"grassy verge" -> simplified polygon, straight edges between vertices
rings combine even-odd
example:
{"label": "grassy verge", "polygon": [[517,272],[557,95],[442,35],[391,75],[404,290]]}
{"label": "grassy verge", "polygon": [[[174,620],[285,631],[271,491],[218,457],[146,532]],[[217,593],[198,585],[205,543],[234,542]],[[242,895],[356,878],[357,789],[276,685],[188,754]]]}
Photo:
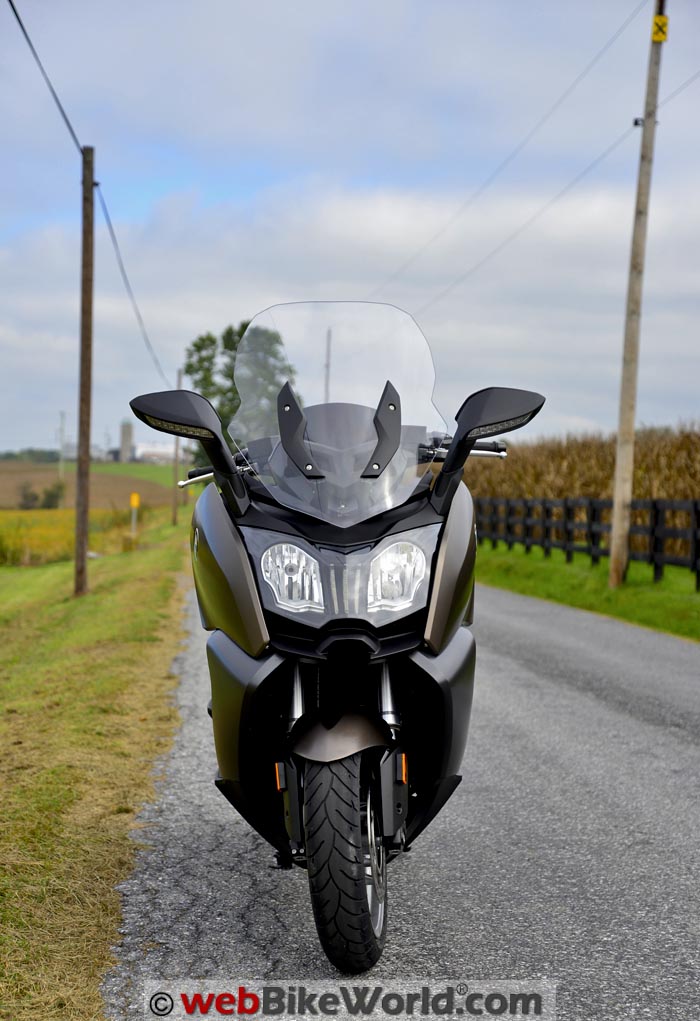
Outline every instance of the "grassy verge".
{"label": "grassy verge", "polygon": [[666,567],[664,578],[660,583],[653,583],[651,567],[635,562],[631,563],[627,583],[613,592],[608,587],[608,566],[606,560],[593,567],[589,558],[581,554],[575,555],[572,563],[566,564],[562,551],[553,551],[550,559],[544,559],[544,550],[534,547],[528,555],[522,546],[515,546],[510,552],[502,543],[494,550],[486,542],[479,547],[477,562],[477,579],[482,583],[600,613],[659,630],[700,641],[700,593],[694,593],[694,575],[688,570]]}
{"label": "grassy verge", "polygon": [[129,836],[135,813],[152,792],[151,762],[168,747],[177,717],[168,695],[175,683],[168,670],[180,638],[177,576],[185,564],[185,526],[175,529],[165,523],[167,513],[155,514],[137,553],[110,555],[90,564],[90,594],[78,600],[71,598],[72,563],[0,568],[0,739],[4,752],[0,768],[0,862],[0,1017],[17,1021],[40,1018],[94,1019],[103,1017],[98,983],[110,963],[110,947],[118,940],[119,900],[113,886],[129,873],[135,844]]}

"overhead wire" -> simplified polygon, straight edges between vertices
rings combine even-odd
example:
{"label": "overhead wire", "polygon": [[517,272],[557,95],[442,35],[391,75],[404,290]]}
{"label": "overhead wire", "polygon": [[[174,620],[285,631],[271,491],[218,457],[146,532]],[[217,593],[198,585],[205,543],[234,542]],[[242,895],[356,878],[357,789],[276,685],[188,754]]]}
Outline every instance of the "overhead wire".
{"label": "overhead wire", "polygon": [[[458,287],[527,230],[627,139],[637,130],[637,126],[633,125],[622,133],[533,214],[476,262],[442,289],[432,298],[417,309],[413,311],[413,315],[420,315]],[[700,78],[700,69],[657,104],[657,111],[669,103]]]}
{"label": "overhead wire", "polygon": [[97,182],[96,190],[113,247],[116,259],[125,289],[129,298],[145,345],[160,376],[169,388],[173,388],[172,384],[165,375],[162,366],[149,337],[142,315],[137,302],[125,267],[120,248],[104,196],[101,185]]}
{"label": "overhead wire", "polygon": [[8,0],[9,5],[38,67],[51,94],[68,131],[78,151],[82,153],[82,148],[75,130],[41,61],[24,25],[13,0]]}
{"label": "overhead wire", "polygon": [[389,276],[368,294],[367,300],[374,298],[390,283],[399,277],[472,206],[528,144],[537,133],[562,105],[647,4],[649,0],[641,0],[613,34],[559,96],[516,145],[490,173],[470,196],[463,201],[435,233],[420,246]]}
{"label": "overhead wire", "polygon": [[[132,306],[142,339],[158,373],[168,387],[172,389],[172,384],[165,375],[149,336],[139,307],[129,280],[114,228],[100,184],[95,181],[95,186],[123,283]],[[8,3],[61,116],[75,146],[82,156],[83,149],[76,132],[44,67],[34,46],[13,0],[8,0]]]}

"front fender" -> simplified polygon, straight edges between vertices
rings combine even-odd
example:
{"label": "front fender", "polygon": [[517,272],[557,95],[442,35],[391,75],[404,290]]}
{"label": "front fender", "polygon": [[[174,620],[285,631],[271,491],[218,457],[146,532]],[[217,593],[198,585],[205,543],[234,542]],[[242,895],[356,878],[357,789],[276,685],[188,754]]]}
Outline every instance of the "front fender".
{"label": "front fender", "polygon": [[319,762],[329,762],[336,761],[355,754],[371,747],[388,747],[391,743],[386,731],[377,722],[358,714],[349,714],[344,716],[331,728],[327,728],[320,722],[316,723],[300,737],[292,742],[292,751],[302,758]]}

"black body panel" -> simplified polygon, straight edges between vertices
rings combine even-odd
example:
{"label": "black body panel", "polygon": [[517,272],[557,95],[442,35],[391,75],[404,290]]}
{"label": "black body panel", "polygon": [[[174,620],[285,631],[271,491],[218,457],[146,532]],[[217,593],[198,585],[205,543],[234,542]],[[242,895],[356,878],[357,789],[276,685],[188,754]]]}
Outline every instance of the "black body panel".
{"label": "black body panel", "polygon": [[244,544],[215,485],[210,483],[198,499],[193,516],[191,534],[192,565],[202,624],[205,630],[222,630],[252,656],[260,655],[269,643],[269,635],[258,593],[257,587]]}
{"label": "black body panel", "polygon": [[451,639],[463,621],[472,623],[474,580],[477,544],[473,501],[467,487],[460,483],[453,498],[437,554],[433,572],[433,584],[424,637],[426,642],[433,652],[440,652]]}
{"label": "black body panel", "polygon": [[247,511],[240,521],[241,525],[267,529],[303,538],[315,545],[348,550],[372,544],[389,535],[426,525],[443,523],[444,518],[434,510],[429,500],[429,476],[424,476],[428,481],[420,484],[413,498],[403,505],[346,528],[342,528],[265,500],[264,495],[253,479],[246,479],[250,492],[251,501]]}
{"label": "black body panel", "polygon": [[[207,649],[212,688],[212,718],[220,776],[216,783],[243,817],[277,849],[290,854],[290,840],[285,823],[284,799],[274,783],[275,763],[290,759],[294,735],[287,734],[295,660],[270,651],[256,659],[248,655],[220,630],[210,636]],[[408,799],[408,830],[413,840],[440,809],[455,786],[467,738],[474,683],[475,645],[472,633],[462,627],[439,656],[420,650],[388,659],[397,708],[402,719],[400,746],[407,756],[410,790],[417,795]],[[339,712],[351,712],[353,697],[358,699],[357,711],[373,716],[369,702],[362,700],[372,678],[362,675],[362,658],[357,660],[354,685],[348,684],[339,665],[330,661],[317,682],[330,698],[326,716],[309,714],[309,723],[321,718],[331,727]]]}

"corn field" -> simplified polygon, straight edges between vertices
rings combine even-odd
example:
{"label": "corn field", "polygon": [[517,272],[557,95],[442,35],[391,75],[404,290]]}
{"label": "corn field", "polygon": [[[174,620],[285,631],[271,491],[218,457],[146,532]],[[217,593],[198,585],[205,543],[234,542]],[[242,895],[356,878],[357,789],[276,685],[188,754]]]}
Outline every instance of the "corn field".
{"label": "corn field", "polygon": [[[474,497],[540,498],[553,499],[578,498],[603,499],[612,497],[615,453],[615,436],[591,435],[539,440],[529,443],[516,440],[509,442],[509,455],[505,462],[486,458],[470,459],[465,470],[465,479]],[[636,433],[633,499],[700,500],[700,422],[674,428],[642,428]],[[688,528],[688,515],[681,511],[668,513],[667,527]],[[668,540],[668,550],[678,556],[688,556],[687,544],[681,540]],[[644,542],[633,535],[630,547],[637,552],[643,552]],[[632,524],[641,526],[647,518],[640,511],[632,515]]]}

